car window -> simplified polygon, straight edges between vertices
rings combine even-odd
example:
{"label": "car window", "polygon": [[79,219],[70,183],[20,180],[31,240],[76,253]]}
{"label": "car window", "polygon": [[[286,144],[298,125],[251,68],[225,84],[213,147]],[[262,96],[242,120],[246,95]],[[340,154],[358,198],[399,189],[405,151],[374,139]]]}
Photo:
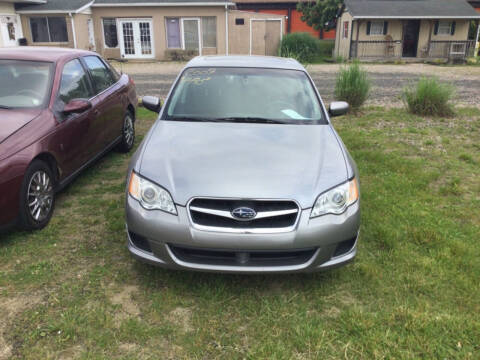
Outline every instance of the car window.
{"label": "car window", "polygon": [[65,64],[64,69],[63,67],[61,82],[59,92],[59,96],[61,100],[65,103],[67,103],[73,99],[83,98],[86,99],[90,98],[92,94],[89,88],[88,77],[79,60],[75,59]]}
{"label": "car window", "polygon": [[41,106],[46,104],[50,94],[53,63],[47,62],[28,61],[18,60],[6,60],[0,59],[0,107],[5,108],[28,108]]}
{"label": "car window", "polygon": [[97,94],[106,89],[115,83],[115,79],[111,72],[101,60],[96,56],[88,56],[84,58],[85,62],[90,72],[94,82],[95,88]]}
{"label": "car window", "polygon": [[274,121],[283,123],[326,124],[319,101],[312,83],[305,72],[296,70],[253,68],[213,67],[211,68],[188,68],[181,76],[174,90],[167,106],[166,119],[173,120],[188,120],[220,121],[241,121],[256,122]]}

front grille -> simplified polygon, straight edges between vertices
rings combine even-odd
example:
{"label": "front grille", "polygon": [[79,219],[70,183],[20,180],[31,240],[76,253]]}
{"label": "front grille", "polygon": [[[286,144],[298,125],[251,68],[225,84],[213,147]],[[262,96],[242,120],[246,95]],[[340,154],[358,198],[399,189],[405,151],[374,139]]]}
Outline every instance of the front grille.
{"label": "front grille", "polygon": [[[192,223],[197,228],[203,230],[231,232],[265,233],[282,232],[292,231],[295,227],[300,211],[296,202],[289,200],[259,200],[225,199],[195,198],[188,204],[188,209]],[[248,208],[254,210],[257,215],[253,218],[248,220],[235,218],[232,214],[233,209]]]}
{"label": "front grille", "polygon": [[261,266],[267,267],[276,266],[291,266],[303,264],[307,262],[314,256],[316,249],[312,248],[306,249],[299,249],[275,251],[240,251],[220,249],[206,249],[185,247],[181,247],[172,245],[168,245],[175,257],[184,262],[195,264],[233,266],[248,266],[246,267]]}

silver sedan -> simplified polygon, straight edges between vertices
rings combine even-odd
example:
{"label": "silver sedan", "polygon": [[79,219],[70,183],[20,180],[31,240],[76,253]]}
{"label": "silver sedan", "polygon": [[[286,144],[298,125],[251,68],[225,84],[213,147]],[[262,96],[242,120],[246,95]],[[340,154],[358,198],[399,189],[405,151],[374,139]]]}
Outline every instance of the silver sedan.
{"label": "silver sedan", "polygon": [[359,185],[357,167],[330,122],[330,116],[342,115],[348,111],[348,104],[341,102],[332,103],[327,111],[308,73],[296,60],[282,58],[247,56],[196,57],[189,62],[175,81],[163,107],[156,97],[144,97],[143,105],[160,115],[131,160],[127,176],[126,219],[129,251],[139,259],[165,268],[244,273],[263,272],[302,272],[322,270],[346,264],[356,256],[360,221]]}

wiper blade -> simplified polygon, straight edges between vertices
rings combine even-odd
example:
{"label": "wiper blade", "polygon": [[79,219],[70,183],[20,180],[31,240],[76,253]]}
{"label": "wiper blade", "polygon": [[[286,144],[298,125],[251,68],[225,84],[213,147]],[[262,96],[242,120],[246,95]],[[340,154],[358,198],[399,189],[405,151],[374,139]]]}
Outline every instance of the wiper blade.
{"label": "wiper blade", "polygon": [[186,121],[190,121],[209,122],[216,121],[216,119],[214,118],[197,117],[183,116],[171,116],[166,119],[167,120]]}
{"label": "wiper blade", "polygon": [[215,118],[201,117],[179,116],[171,116],[166,118],[167,120],[188,121],[212,122],[232,122],[255,123],[259,123],[280,124],[285,124],[289,123],[288,121],[258,117],[235,117]]}
{"label": "wiper blade", "polygon": [[258,117],[225,117],[227,118],[223,118],[215,119],[215,121],[234,122],[255,123],[260,123],[279,124],[285,124],[290,122],[283,120],[266,118]]}
{"label": "wiper blade", "polygon": [[11,107],[4,105],[0,105],[0,109],[13,109]]}

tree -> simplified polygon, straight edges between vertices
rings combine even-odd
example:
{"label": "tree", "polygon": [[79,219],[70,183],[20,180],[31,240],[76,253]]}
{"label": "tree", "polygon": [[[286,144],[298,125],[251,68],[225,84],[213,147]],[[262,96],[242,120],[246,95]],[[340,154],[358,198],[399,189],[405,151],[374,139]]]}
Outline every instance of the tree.
{"label": "tree", "polygon": [[296,9],[302,13],[301,19],[316,30],[329,30],[335,26],[335,19],[340,7],[342,3],[342,0],[317,0],[315,3],[311,2],[299,2]]}

